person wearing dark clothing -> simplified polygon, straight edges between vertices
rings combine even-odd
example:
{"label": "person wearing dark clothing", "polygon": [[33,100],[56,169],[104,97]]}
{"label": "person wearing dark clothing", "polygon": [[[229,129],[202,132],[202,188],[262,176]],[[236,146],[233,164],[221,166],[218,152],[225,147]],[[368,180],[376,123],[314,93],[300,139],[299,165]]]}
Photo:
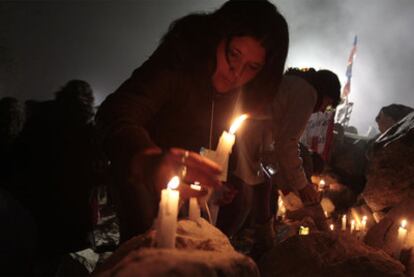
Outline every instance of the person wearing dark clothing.
{"label": "person wearing dark clothing", "polygon": [[16,98],[10,97],[5,97],[0,100],[0,181],[4,187],[9,189],[10,178],[15,170],[15,162],[13,157],[14,145],[16,139],[22,130],[25,118],[23,109],[19,102]]}
{"label": "person wearing dark clothing", "polygon": [[121,241],[125,241],[134,235],[142,233],[150,228],[156,215],[161,189],[165,187],[169,179],[185,165],[188,173],[183,177],[184,183],[201,182],[204,186],[215,187],[222,185],[218,179],[220,171],[218,165],[198,155],[201,147],[215,149],[221,132],[229,127],[235,112],[236,104],[240,98],[244,99],[244,110],[253,109],[270,98],[281,77],[287,52],[288,40],[287,24],[274,5],[267,1],[233,1],[227,2],[215,12],[208,14],[193,14],[177,20],[171,27],[156,50],[145,63],[140,66],[126,82],[103,102],[97,115],[98,128],[102,131],[103,144],[111,163],[114,199],[120,221]]}
{"label": "person wearing dark clothing", "polygon": [[80,80],[71,80],[56,93],[54,100],[31,104],[31,114],[17,142],[18,171],[13,181],[20,190],[18,195],[21,202],[32,214],[37,225],[38,233],[38,240],[37,259],[35,273],[41,275],[54,273],[62,255],[89,247],[88,234],[92,229],[92,219],[89,200],[91,189],[97,182],[94,165],[95,160],[99,158],[95,128],[93,122],[93,93],[88,83]]}

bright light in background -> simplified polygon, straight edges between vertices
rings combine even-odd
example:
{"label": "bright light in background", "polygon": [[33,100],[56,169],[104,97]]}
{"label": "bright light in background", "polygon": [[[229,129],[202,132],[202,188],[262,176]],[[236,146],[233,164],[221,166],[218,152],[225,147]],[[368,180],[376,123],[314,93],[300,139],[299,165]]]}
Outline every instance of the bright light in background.
{"label": "bright light in background", "polygon": [[[1,75],[4,93],[19,98],[22,102],[28,99],[45,100],[53,98],[53,92],[68,81],[79,76],[93,86],[96,100],[94,104],[99,105],[107,95],[115,91],[151,54],[172,21],[191,12],[214,10],[222,5],[226,0],[195,1],[191,0],[155,1],[106,1],[102,3],[94,1],[63,1],[57,5],[49,1],[34,2],[30,1],[4,1],[0,10],[0,46],[7,50],[6,58],[12,62],[7,67],[13,69],[9,74]],[[414,79],[411,74],[414,70],[414,40],[411,35],[414,24],[414,0],[390,0],[305,0],[283,1],[271,0],[285,17],[288,23],[290,39],[287,66],[325,68],[336,72],[343,86],[346,82],[345,75],[346,66],[354,35],[358,35],[358,49],[354,64],[349,100],[354,103],[350,124],[356,126],[360,134],[364,134],[370,125],[376,127],[375,118],[381,107],[397,102],[414,108]]]}
{"label": "bright light in background", "polygon": [[358,35],[358,46],[357,55],[354,60],[349,101],[354,103],[349,126],[356,126],[360,135],[364,135],[368,130],[370,126],[377,128],[375,118],[382,107],[393,103],[398,103],[414,107],[414,97],[412,93],[414,82],[412,75],[414,71],[414,61],[411,54],[414,50],[414,40],[405,34],[411,33],[411,26],[414,26],[414,2],[406,0],[400,0],[392,3],[384,0],[370,0],[364,1],[350,0],[346,1],[332,0],[318,0],[312,1],[297,0],[293,1],[273,1],[279,8],[289,24],[290,40],[289,55],[286,66],[324,68],[331,70],[337,74],[343,87],[346,82],[345,72],[349,55],[352,45],[354,35]]}

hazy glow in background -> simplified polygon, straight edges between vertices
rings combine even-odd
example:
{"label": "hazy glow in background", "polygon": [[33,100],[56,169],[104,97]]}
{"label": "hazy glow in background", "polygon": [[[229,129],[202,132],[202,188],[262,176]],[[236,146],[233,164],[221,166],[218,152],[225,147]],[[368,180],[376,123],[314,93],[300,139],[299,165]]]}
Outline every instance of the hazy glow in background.
{"label": "hazy glow in background", "polygon": [[[195,11],[210,11],[220,6],[225,1],[199,0],[148,0],[136,2],[71,2],[67,1],[47,2],[0,2],[0,97],[14,96],[23,101],[29,99],[44,100],[53,98],[53,93],[69,80],[76,78],[88,81],[93,87],[98,104],[110,93],[114,91],[153,51],[162,35],[174,19]],[[414,17],[414,0],[284,0],[271,2],[276,4],[289,23],[291,40],[287,66],[327,68],[336,72],[344,85],[347,60],[355,34],[359,36],[357,56],[354,65],[350,101],[355,102],[350,124],[356,126],[361,134],[365,134],[370,124],[376,127],[374,119],[381,107],[393,103],[399,103],[414,107],[414,41],[413,37]]]}

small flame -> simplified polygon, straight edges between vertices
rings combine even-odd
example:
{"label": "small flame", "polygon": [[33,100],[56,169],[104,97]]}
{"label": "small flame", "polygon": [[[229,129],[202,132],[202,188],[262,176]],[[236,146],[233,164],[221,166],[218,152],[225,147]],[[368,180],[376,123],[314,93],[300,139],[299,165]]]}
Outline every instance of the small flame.
{"label": "small flame", "polygon": [[400,224],[401,228],[405,228],[406,227],[408,222],[406,221],[408,220],[404,219],[401,221],[401,226]]}
{"label": "small flame", "polygon": [[178,188],[180,181],[179,177],[178,176],[174,176],[169,182],[167,186],[168,189],[173,189],[173,190]]}
{"label": "small flame", "polygon": [[367,220],[367,216],[363,216],[362,218],[362,222],[365,222],[366,224]]}
{"label": "small flame", "polygon": [[330,228],[331,231],[334,231],[334,224],[330,224],[329,228]]}
{"label": "small flame", "polygon": [[199,191],[201,191],[201,187],[199,182],[195,182],[195,183],[190,185],[191,189]]}
{"label": "small flame", "polygon": [[321,179],[319,183],[320,186],[325,186],[325,182],[324,179]]}
{"label": "small flame", "polygon": [[299,235],[309,235],[310,229],[309,227],[300,226],[299,231]]}
{"label": "small flame", "polygon": [[244,120],[248,118],[248,115],[246,114],[242,114],[244,115],[239,116],[233,123],[230,128],[229,132],[232,134],[234,134],[243,122]]}

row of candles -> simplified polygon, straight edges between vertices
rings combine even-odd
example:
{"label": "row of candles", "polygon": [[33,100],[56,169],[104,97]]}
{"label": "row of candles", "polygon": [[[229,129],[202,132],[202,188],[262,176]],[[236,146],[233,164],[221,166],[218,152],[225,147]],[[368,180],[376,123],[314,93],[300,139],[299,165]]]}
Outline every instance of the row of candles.
{"label": "row of candles", "polygon": [[[350,230],[351,234],[355,232],[356,231],[366,232],[368,218],[367,216],[363,216],[361,221],[359,224],[355,219],[351,219],[350,223]],[[404,243],[407,237],[408,230],[407,228],[408,222],[406,219],[402,219],[400,225],[398,229],[398,235],[397,237],[399,242]],[[347,231],[347,216],[343,215],[341,219],[341,230],[343,231]],[[299,230],[299,234],[301,235],[305,235],[309,234],[309,229],[308,227],[300,226]],[[335,231],[335,225],[330,223],[329,228],[331,231]]]}
{"label": "row of candles", "polygon": [[[178,176],[174,176],[167,185],[167,188],[161,191],[161,197],[158,214],[156,221],[156,243],[158,248],[174,248],[175,246],[177,224],[179,205],[179,191],[177,190],[180,183],[180,180]],[[225,182],[227,178],[226,169],[230,153],[235,142],[235,133],[247,116],[244,114],[236,119],[228,132],[224,130],[221,136],[216,150],[213,157],[211,157],[223,170],[220,180]],[[189,219],[196,222],[200,217],[200,207],[197,198],[190,198],[189,203]],[[201,187],[199,183],[196,183],[189,186],[194,190],[200,191]]]}
{"label": "row of candles", "polygon": [[[353,219],[350,220],[349,230],[352,235],[355,232],[360,232],[365,233],[367,230],[367,225],[368,217],[363,215],[360,221]],[[408,232],[408,223],[407,219],[402,219],[399,226],[397,234],[397,240],[399,244],[403,247],[406,241]],[[347,216],[345,213],[341,218],[341,231],[348,231],[348,223]],[[308,235],[310,232],[309,227],[301,226],[300,225],[299,232],[300,235]],[[335,225],[330,223],[329,228],[331,231],[335,231]]]}
{"label": "row of candles", "polygon": [[[367,225],[368,217],[364,215],[361,220],[357,214],[356,216],[354,217],[358,219],[351,219],[350,224],[350,234],[354,233],[355,231],[365,233],[367,230]],[[402,219],[399,226],[397,238],[400,243],[404,243],[406,239],[408,231],[407,228],[408,222],[406,219]],[[317,187],[320,192],[328,188],[329,190],[329,185],[327,185],[324,179],[320,179]],[[346,232],[347,228],[347,216],[345,213],[341,218],[341,230]],[[329,229],[333,232],[335,228],[335,224],[330,224]],[[325,210],[325,215],[328,219],[329,215]]]}
{"label": "row of candles", "polygon": [[[350,224],[350,232],[352,233],[355,231],[360,231],[365,232],[367,227],[367,223],[368,217],[363,215],[362,220],[358,221],[360,220],[351,219]],[[347,215],[343,215],[341,219],[341,230],[346,231],[347,229]]]}

